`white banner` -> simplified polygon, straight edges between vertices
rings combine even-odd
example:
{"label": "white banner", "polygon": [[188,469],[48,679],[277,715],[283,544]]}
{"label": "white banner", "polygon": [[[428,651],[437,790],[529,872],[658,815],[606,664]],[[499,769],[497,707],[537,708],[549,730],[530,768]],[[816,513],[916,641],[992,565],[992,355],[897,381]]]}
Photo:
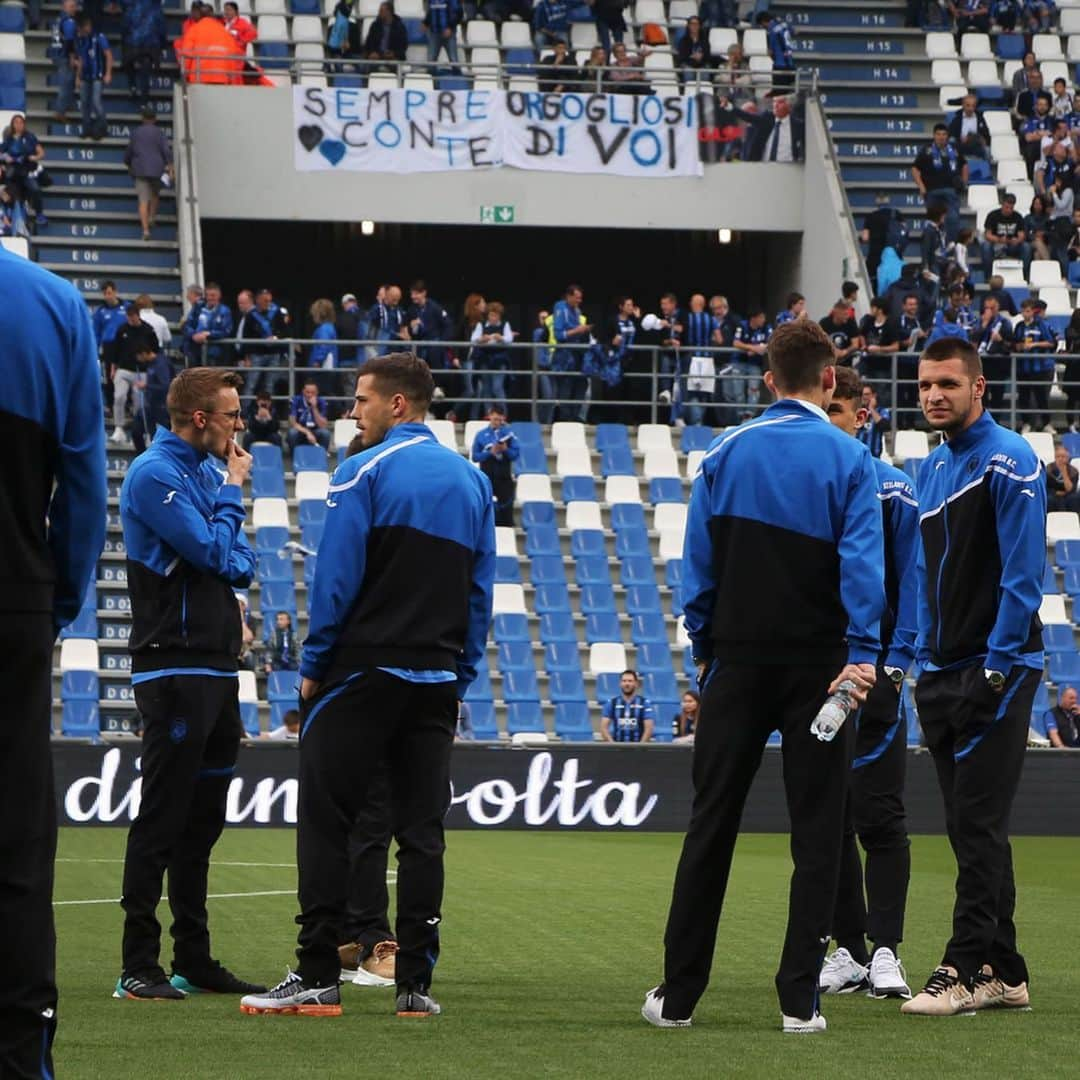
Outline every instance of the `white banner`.
{"label": "white banner", "polygon": [[369,171],[406,173],[493,168],[505,165],[522,169],[644,177],[702,176],[694,96],[547,94],[479,90],[457,91],[331,89],[294,87],[294,157],[297,171]]}

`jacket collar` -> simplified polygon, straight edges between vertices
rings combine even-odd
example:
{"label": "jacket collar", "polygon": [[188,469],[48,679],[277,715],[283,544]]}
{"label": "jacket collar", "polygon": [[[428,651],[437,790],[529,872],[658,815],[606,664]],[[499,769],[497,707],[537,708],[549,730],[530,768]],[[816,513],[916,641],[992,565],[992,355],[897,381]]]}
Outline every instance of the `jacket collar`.
{"label": "jacket collar", "polygon": [[946,444],[953,453],[961,453],[971,448],[987,436],[993,427],[997,426],[988,411],[984,410],[983,415],[973,424],[962,432],[947,440]]}
{"label": "jacket collar", "polygon": [[434,433],[425,423],[408,422],[400,424],[390,429],[383,440],[384,444],[415,437],[419,435],[425,435],[433,440],[437,439]]}
{"label": "jacket collar", "polygon": [[813,416],[829,422],[826,412],[816,404],[802,399],[792,398],[782,398],[777,401],[766,410],[769,413],[784,411],[789,413],[801,409]]}
{"label": "jacket collar", "polygon": [[182,463],[192,469],[196,469],[209,457],[207,453],[198,450],[186,441],[164,427],[159,427],[153,441],[155,445],[159,445]]}

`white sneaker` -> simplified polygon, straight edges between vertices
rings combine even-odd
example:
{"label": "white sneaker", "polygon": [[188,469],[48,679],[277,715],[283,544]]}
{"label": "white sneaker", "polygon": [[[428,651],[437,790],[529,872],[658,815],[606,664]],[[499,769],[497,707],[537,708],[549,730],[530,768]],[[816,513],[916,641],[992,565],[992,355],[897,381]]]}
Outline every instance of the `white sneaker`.
{"label": "white sneaker", "polygon": [[115,427],[113,432],[109,440],[116,443],[124,443],[128,440],[126,434],[121,427]]}
{"label": "white sneaker", "polygon": [[884,947],[876,950],[872,958],[869,970],[870,996],[876,999],[889,998],[911,999],[911,989],[906,982],[906,975],[902,965],[892,950]]}
{"label": "white sneaker", "polygon": [[825,1017],[818,1012],[809,1019],[802,1019],[782,1014],[783,1034],[814,1034],[824,1032],[827,1028]]}
{"label": "white sneaker", "polygon": [[240,1000],[240,1011],[247,1014],[281,1014],[323,1016],[340,1016],[342,1012],[339,989],[336,983],[329,987],[312,987],[305,985],[298,974],[290,971],[283,981],[268,991],[246,995]]}
{"label": "white sneaker", "polygon": [[648,992],[641,1010],[642,1017],[651,1024],[658,1027],[664,1028],[691,1027],[691,1018],[679,1019],[666,1019],[662,1014],[664,998],[662,991],[662,986],[656,986]]}
{"label": "white sneaker", "polygon": [[841,947],[827,957],[819,975],[818,989],[820,993],[833,994],[845,994],[867,989],[869,985],[868,968],[856,962],[847,949]]}
{"label": "white sneaker", "polygon": [[672,399],[671,391],[665,389],[659,392],[658,397],[658,402],[665,404],[670,404]]}
{"label": "white sneaker", "polygon": [[1043,432],[1050,434],[1053,436],[1057,434],[1057,430],[1052,423],[1047,423],[1042,429]]}

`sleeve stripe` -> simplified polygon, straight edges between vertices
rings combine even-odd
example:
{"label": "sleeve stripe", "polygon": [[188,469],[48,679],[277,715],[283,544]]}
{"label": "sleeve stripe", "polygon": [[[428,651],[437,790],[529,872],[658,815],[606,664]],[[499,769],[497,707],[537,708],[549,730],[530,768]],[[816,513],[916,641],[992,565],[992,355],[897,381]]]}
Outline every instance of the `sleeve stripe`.
{"label": "sleeve stripe", "polygon": [[353,478],[342,484],[328,486],[328,496],[347,490],[356,485],[364,474],[369,471],[382,459],[404,448],[429,440],[429,435],[417,435],[410,439],[391,445],[374,456],[362,466],[358,470]]}

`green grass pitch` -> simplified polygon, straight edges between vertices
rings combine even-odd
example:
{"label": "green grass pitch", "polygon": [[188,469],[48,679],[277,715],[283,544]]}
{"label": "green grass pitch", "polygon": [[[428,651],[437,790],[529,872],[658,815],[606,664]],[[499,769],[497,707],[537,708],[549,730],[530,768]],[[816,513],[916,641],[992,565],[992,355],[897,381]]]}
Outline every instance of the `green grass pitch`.
{"label": "green grass pitch", "polygon": [[[434,987],[445,1014],[427,1022],[395,1019],[392,991],[344,986],[342,1018],[243,1016],[234,998],[195,997],[181,1003],[137,1003],[110,998],[117,974],[121,915],[118,903],[81,903],[118,897],[125,832],[120,829],[66,829],[61,836],[56,890],[61,1000],[56,1062],[59,1077],[226,1078],[408,1076],[419,1078],[634,1077],[888,1078],[984,1074],[1003,1078],[1080,1076],[1076,1022],[1077,953],[1072,924],[1080,891],[1080,840],[1025,838],[1014,841],[1021,939],[1031,970],[1033,1011],[941,1019],[900,1016],[897,1003],[847,996],[823,1001],[830,1031],[819,1037],[782,1037],[773,980],[785,917],[789,861],[783,836],[747,836],[739,842],[712,981],[689,1030],[654,1030],[638,1016],[643,994],[659,979],[663,925],[681,837],[668,834],[548,834],[456,832],[449,834],[443,949]],[[215,954],[242,976],[276,983],[294,957],[294,836],[286,830],[227,830],[215,851],[210,893],[229,894],[209,903]],[[945,839],[916,837],[904,959],[913,986],[933,968],[948,933],[954,870]]]}

